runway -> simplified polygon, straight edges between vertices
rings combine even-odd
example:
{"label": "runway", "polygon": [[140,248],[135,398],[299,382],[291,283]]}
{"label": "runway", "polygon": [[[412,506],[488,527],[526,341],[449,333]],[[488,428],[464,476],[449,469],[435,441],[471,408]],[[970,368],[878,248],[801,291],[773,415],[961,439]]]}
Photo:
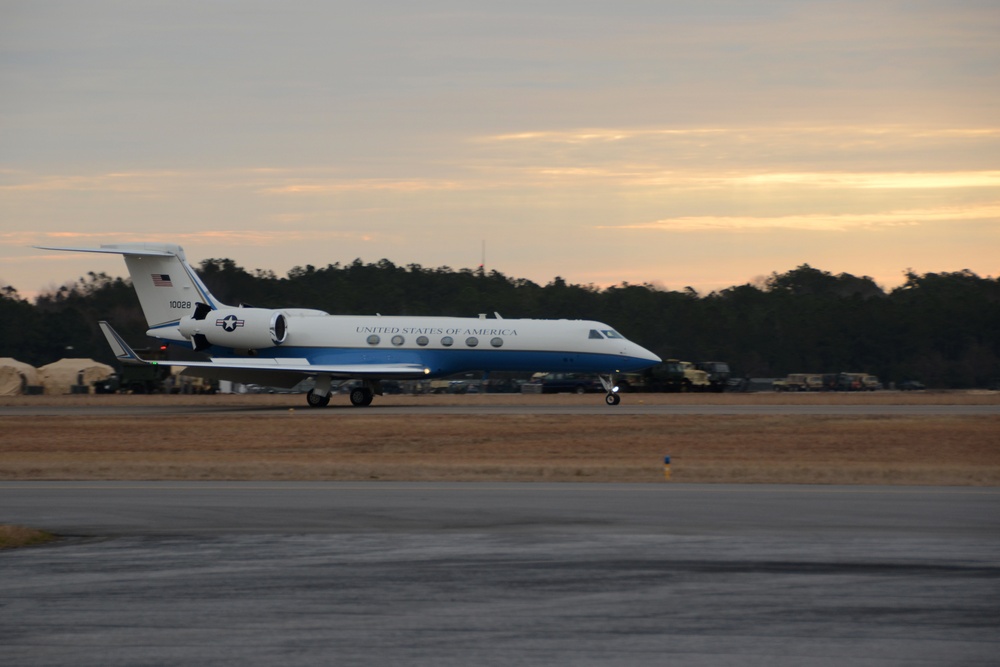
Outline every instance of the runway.
{"label": "runway", "polygon": [[317,415],[345,415],[374,414],[387,416],[430,415],[610,415],[780,415],[803,416],[810,415],[833,416],[977,416],[1000,415],[1000,404],[824,404],[812,403],[790,404],[679,404],[645,403],[640,399],[626,397],[619,406],[607,406],[600,396],[591,401],[570,405],[525,402],[513,404],[462,404],[460,400],[450,405],[421,403],[418,399],[408,403],[378,404],[363,408],[356,408],[346,404],[333,404],[321,409],[310,408],[303,403],[290,406],[286,403],[274,404],[264,401],[256,405],[224,404],[187,405],[167,402],[161,405],[139,404],[75,405],[68,401],[60,404],[33,405],[29,404],[0,406],[0,417],[137,416],[209,415],[249,414],[260,415],[285,415],[290,408]]}
{"label": "runway", "polygon": [[0,522],[28,524],[70,536],[57,546],[0,553],[0,635],[6,660],[17,665],[177,663],[305,664],[526,664],[831,665],[996,664],[1000,640],[1000,489],[985,488],[682,485],[291,483],[9,483],[0,483]]}

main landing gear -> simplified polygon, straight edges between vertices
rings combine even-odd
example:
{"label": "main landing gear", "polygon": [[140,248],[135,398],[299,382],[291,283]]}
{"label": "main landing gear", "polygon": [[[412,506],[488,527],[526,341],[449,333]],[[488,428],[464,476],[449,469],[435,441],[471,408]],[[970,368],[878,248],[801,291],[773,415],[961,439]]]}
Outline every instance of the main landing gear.
{"label": "main landing gear", "polygon": [[607,393],[604,401],[610,406],[618,405],[621,401],[621,397],[618,392],[619,388],[614,382],[614,376],[611,374],[607,375],[598,375],[599,379],[604,389]]}
{"label": "main landing gear", "polygon": [[327,375],[316,376],[315,384],[312,390],[307,393],[306,397],[308,405],[315,408],[321,407],[325,407],[329,404],[332,381],[331,376]]}
{"label": "main landing gear", "polygon": [[[380,380],[365,379],[361,385],[352,389],[349,394],[350,403],[356,407],[365,407],[371,405],[375,396],[383,394]],[[306,394],[307,404],[311,407],[324,407],[329,404],[331,397],[332,378],[328,376],[317,376],[314,388]]]}
{"label": "main landing gear", "polygon": [[349,395],[351,404],[356,407],[364,407],[368,406],[373,402],[374,394],[370,388],[362,386],[352,389]]}
{"label": "main landing gear", "polygon": [[307,402],[310,407],[326,407],[330,401],[330,394],[322,395],[318,394],[311,390],[306,396]]}

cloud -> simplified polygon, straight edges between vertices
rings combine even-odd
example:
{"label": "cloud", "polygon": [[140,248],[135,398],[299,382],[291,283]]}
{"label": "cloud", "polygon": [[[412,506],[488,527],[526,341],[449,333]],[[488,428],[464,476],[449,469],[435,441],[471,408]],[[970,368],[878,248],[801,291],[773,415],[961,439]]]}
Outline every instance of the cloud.
{"label": "cloud", "polygon": [[415,179],[344,179],[335,181],[317,182],[297,182],[283,185],[261,188],[260,193],[274,195],[321,195],[346,192],[378,192],[382,191],[393,192],[412,193],[430,191],[452,191],[467,188],[461,182],[451,180]]}
{"label": "cloud", "polygon": [[804,185],[823,188],[854,189],[936,189],[1000,187],[1000,171],[959,171],[954,172],[864,173],[818,173],[810,172],[788,173],[769,173],[734,177],[728,180],[735,185]]}
{"label": "cloud", "polygon": [[626,230],[640,230],[670,232],[693,232],[716,231],[745,232],[783,230],[794,230],[820,232],[836,232],[876,230],[885,228],[960,221],[995,220],[1000,221],[1000,201],[976,206],[904,210],[854,214],[809,214],[765,216],[683,216],[633,224],[598,226],[597,229]]}
{"label": "cloud", "polygon": [[[629,170],[619,170],[604,168],[541,167],[526,169],[526,173],[549,180],[558,180],[570,185],[575,181],[589,181],[590,186],[597,182],[608,186],[623,187],[687,189],[722,188],[746,188],[772,189],[778,187],[851,190],[919,189],[924,190],[967,188],[1000,188],[1000,171],[981,171],[888,173],[812,172],[744,173],[646,169],[637,167]],[[535,180],[535,186],[544,184]]]}
{"label": "cloud", "polygon": [[1000,138],[1000,128],[988,127],[943,127],[912,125],[854,125],[849,123],[840,125],[807,125],[786,123],[778,125],[655,128],[597,127],[562,130],[544,130],[479,136],[473,140],[484,143],[569,144],[604,143],[632,140],[650,141],[660,138],[690,138],[703,139],[713,137],[722,139],[757,140],[779,137],[825,137],[832,143],[843,143],[859,138],[921,139],[964,138],[980,139],[987,138]]}
{"label": "cloud", "polygon": [[45,174],[41,175],[21,172],[6,172],[5,177],[16,182],[0,184],[0,192],[11,193],[104,191],[124,193],[133,192],[152,191],[162,188],[165,183],[183,176],[181,172],[165,171],[150,172],[83,174]]}
{"label": "cloud", "polygon": [[591,128],[583,129],[552,131],[537,131],[492,135],[477,138],[476,141],[487,143],[511,143],[515,142],[526,143],[573,144],[620,142],[625,140],[646,139],[661,137],[682,137],[693,136],[697,137],[716,134],[728,134],[738,130],[721,128],[642,129],[631,128]]}
{"label": "cloud", "polygon": [[241,191],[251,195],[298,197],[351,193],[444,193],[515,187],[530,189],[560,185],[616,188],[715,188],[777,186],[860,189],[946,189],[1000,186],[995,155],[1000,151],[1000,128],[881,125],[847,126],[654,127],[589,127],[466,136],[466,141],[433,152],[422,150],[402,158],[389,156],[354,168],[347,164],[202,168],[173,168],[100,172],[54,173],[0,170],[0,195],[12,196],[66,192],[100,192],[136,196],[156,196],[175,192]]}
{"label": "cloud", "polygon": [[510,178],[557,180],[569,183],[577,179],[590,187],[599,180],[610,186],[702,188],[788,185],[824,188],[871,189],[927,189],[1000,186],[996,157],[1000,147],[1000,128],[881,125],[862,126],[848,125],[657,128],[586,128],[567,130],[544,130],[484,136],[475,139],[483,152],[482,166]]}
{"label": "cloud", "polygon": [[186,191],[210,188],[231,188],[242,184],[250,186],[269,172],[257,170],[160,169],[88,173],[40,173],[29,171],[8,171],[2,174],[6,182],[0,184],[0,195],[94,192],[121,194],[148,194],[156,195],[179,189]]}
{"label": "cloud", "polygon": [[452,179],[418,178],[352,178],[339,175],[341,169],[304,166],[297,168],[205,169],[152,170],[110,173],[78,174],[41,174],[8,170],[0,173],[7,182],[0,184],[0,194],[19,194],[68,192],[153,193],[176,190],[223,190],[242,189],[265,195],[317,195],[345,192],[411,192],[457,190],[466,187],[462,182]]}

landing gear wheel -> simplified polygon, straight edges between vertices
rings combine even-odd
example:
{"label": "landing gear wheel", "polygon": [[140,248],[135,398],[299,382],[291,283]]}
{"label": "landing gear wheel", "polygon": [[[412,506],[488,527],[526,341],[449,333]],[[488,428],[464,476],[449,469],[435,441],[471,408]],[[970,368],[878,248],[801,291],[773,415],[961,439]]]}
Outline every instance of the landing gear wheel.
{"label": "landing gear wheel", "polygon": [[365,387],[359,387],[352,390],[349,395],[352,405],[356,407],[363,407],[368,406],[372,403],[374,395],[372,391]]}
{"label": "landing gear wheel", "polygon": [[610,393],[606,395],[606,403],[613,406],[619,404],[621,400],[621,396],[616,393]]}
{"label": "landing gear wheel", "polygon": [[308,405],[315,408],[326,407],[330,401],[330,394],[322,395],[316,394],[310,391],[306,396]]}

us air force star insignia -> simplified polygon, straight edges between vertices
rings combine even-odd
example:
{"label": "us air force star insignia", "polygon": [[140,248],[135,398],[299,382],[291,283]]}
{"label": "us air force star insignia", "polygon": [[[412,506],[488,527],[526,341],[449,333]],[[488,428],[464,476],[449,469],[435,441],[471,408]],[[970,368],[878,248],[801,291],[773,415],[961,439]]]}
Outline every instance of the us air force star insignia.
{"label": "us air force star insignia", "polygon": [[244,326],[244,320],[237,319],[235,315],[230,314],[223,318],[216,320],[216,326],[221,326],[225,331],[230,332],[235,331],[236,328]]}

